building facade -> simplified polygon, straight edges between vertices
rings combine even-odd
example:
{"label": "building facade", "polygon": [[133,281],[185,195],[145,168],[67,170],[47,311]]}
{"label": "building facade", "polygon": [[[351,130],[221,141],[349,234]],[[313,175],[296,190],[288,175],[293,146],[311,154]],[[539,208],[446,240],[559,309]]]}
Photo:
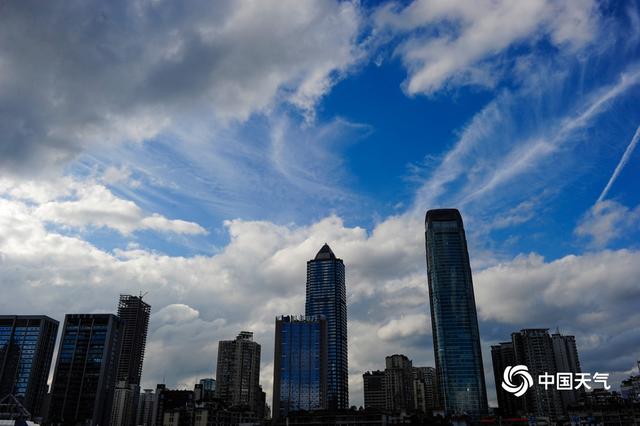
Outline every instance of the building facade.
{"label": "building facade", "polygon": [[504,416],[513,416],[524,413],[524,398],[516,397],[511,393],[506,391],[501,386],[503,374],[506,367],[518,365],[515,358],[513,342],[503,342],[491,346],[491,352],[494,378],[496,385],[496,392],[500,414]]}
{"label": "building facade", "polygon": [[466,239],[462,218],[458,210],[454,209],[428,210],[425,220],[426,255],[434,350],[441,402],[446,412],[450,414],[466,413],[472,415],[485,414],[488,409],[474,291]]}
{"label": "building facade", "polygon": [[118,307],[118,316],[122,321],[123,325],[121,350],[117,372],[117,384],[115,392],[116,397],[114,400],[111,426],[134,426],[136,421],[136,414],[139,401],[140,386],[151,306],[142,300],[142,296],[120,295]]}
{"label": "building facade", "polygon": [[253,341],[253,332],[242,331],[235,340],[219,341],[216,376],[217,396],[223,400],[229,407],[247,407],[255,412],[259,412],[260,396],[259,380],[261,348],[259,344]]}
{"label": "building facade", "polygon": [[368,410],[386,410],[386,396],[385,375],[384,371],[377,370],[375,371],[367,372],[363,374],[364,407]]}
{"label": "building facade", "polygon": [[121,346],[122,322],[117,316],[109,314],[67,314],[65,319],[52,386],[50,408],[48,418],[50,423],[56,425],[82,424],[91,426],[110,424],[110,419],[118,364]]}
{"label": "building facade", "polygon": [[45,316],[0,316],[0,400],[11,394],[31,413],[33,420],[42,416],[42,407],[47,391],[47,382],[52,361],[54,348],[59,324],[57,321]]}
{"label": "building facade", "polygon": [[414,379],[414,370],[412,362],[405,355],[397,354],[385,357],[385,372],[386,410],[392,413],[413,411],[415,406],[413,385]]}
{"label": "building facade", "polygon": [[307,261],[307,273],[305,313],[306,317],[318,317],[323,316],[327,322],[328,346],[327,404],[328,409],[347,409],[349,405],[348,380],[347,315],[345,273],[345,268],[342,259],[337,258],[328,245],[324,244],[313,260]]}
{"label": "building facade", "polygon": [[123,321],[122,346],[118,368],[117,377],[117,381],[124,381],[128,384],[133,384],[140,385],[143,365],[151,306],[142,300],[142,296],[120,295],[118,307],[118,317]]}
{"label": "building facade", "polygon": [[145,389],[143,393],[140,394],[138,407],[137,412],[137,419],[136,424],[140,426],[152,426],[153,422],[154,409],[155,405],[155,394],[153,389]]}
{"label": "building facade", "polygon": [[291,412],[303,410],[308,411],[326,409],[327,387],[327,321],[322,317],[305,317],[283,316],[276,319],[275,334],[273,404],[273,414],[274,420],[285,417]]}
{"label": "building facade", "polygon": [[424,413],[428,413],[435,409],[439,408],[438,388],[436,370],[432,367],[414,367],[414,379],[413,383],[414,397],[413,396],[415,409]]}

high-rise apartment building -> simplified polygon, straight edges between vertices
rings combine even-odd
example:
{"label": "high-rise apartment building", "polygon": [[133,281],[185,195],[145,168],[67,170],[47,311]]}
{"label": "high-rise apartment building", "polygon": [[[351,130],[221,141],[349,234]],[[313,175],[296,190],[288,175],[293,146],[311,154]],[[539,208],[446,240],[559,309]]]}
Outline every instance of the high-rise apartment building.
{"label": "high-rise apartment building", "polygon": [[307,273],[305,313],[306,317],[318,317],[323,316],[327,322],[328,348],[327,401],[327,409],[347,409],[349,405],[348,380],[347,316],[345,274],[345,268],[342,259],[337,258],[329,246],[325,243],[313,260],[307,261]]}
{"label": "high-rise apartment building", "polygon": [[67,314],[65,319],[52,386],[50,408],[48,418],[52,425],[70,425],[81,424],[89,426],[109,424],[116,380],[117,369],[121,346],[122,321],[116,315],[106,314]]}
{"label": "high-rise apartment building", "polygon": [[155,394],[153,389],[145,389],[143,393],[140,394],[137,412],[137,418],[136,425],[143,426],[153,426],[153,419],[155,403]]}
{"label": "high-rise apartment building", "polygon": [[372,409],[382,410],[382,411],[386,410],[386,396],[385,375],[384,371],[377,370],[375,371],[367,372],[363,374],[364,407],[369,410]]}
{"label": "high-rise apartment building", "polygon": [[439,408],[438,395],[437,377],[435,368],[431,367],[414,367],[413,395],[414,405],[415,409],[424,413],[428,413],[432,410]]}
{"label": "high-rise apartment building", "polygon": [[273,401],[273,419],[285,418],[288,413],[301,410],[308,411],[317,410],[326,408],[327,379],[327,321],[322,317],[305,317],[284,316],[276,318],[275,339]]}
{"label": "high-rise apartment building", "polygon": [[[515,360],[518,365],[526,365],[536,384],[539,375],[547,373],[555,376],[557,372],[552,341],[547,329],[524,329],[519,332],[512,334],[512,338]],[[533,386],[522,396],[524,403],[525,412],[540,416],[546,416],[554,418],[562,413],[561,398],[554,385],[545,390],[543,386]]]}
{"label": "high-rise apartment building", "polygon": [[43,414],[41,410],[47,391],[47,382],[52,361],[59,322],[45,316],[12,316],[2,315],[0,319],[0,400],[11,394],[31,413],[33,419],[37,419]]}
{"label": "high-rise apartment building", "polygon": [[536,385],[531,388],[521,397],[517,397],[503,390],[501,386],[503,372],[507,366],[520,365],[526,365],[535,383],[538,384],[538,376],[543,374],[570,373],[574,375],[581,372],[576,342],[574,336],[563,336],[559,332],[550,336],[548,329],[524,329],[511,335],[511,342],[505,342],[492,346],[492,360],[499,406],[501,412],[506,415],[523,414],[555,418],[566,414],[568,406],[576,402],[584,390],[565,390],[559,391],[556,386],[550,386],[546,389],[540,385]]}
{"label": "high-rise apartment building", "polygon": [[471,270],[463,221],[459,211],[455,209],[428,210],[425,218],[426,256],[434,351],[441,401],[444,409],[448,414],[463,413],[474,415],[486,413],[488,409],[476,308]]}
{"label": "high-rise apartment building", "polygon": [[217,396],[223,400],[229,407],[247,407],[255,412],[260,410],[259,382],[261,346],[253,340],[253,332],[242,331],[235,340],[219,341],[216,376]]}
{"label": "high-rise apartment building", "polygon": [[[561,335],[559,331],[551,336],[553,350],[556,369],[559,372],[582,373],[575,338],[576,337]],[[568,406],[577,402],[584,393],[584,388],[576,390],[559,392],[560,394],[563,410],[566,410]]]}
{"label": "high-rise apartment building", "polygon": [[405,355],[397,354],[385,357],[385,373],[386,405],[387,412],[405,412],[412,411],[415,405],[414,400],[413,384],[414,378],[414,370],[412,362]]}

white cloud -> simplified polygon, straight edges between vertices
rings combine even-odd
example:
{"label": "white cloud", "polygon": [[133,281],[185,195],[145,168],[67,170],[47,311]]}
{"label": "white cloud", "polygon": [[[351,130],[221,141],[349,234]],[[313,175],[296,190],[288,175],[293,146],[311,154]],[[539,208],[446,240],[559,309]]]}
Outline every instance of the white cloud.
{"label": "white cloud", "polygon": [[385,341],[391,341],[409,336],[424,335],[431,329],[427,326],[430,324],[430,318],[424,314],[415,314],[413,315],[408,315],[393,319],[388,322],[378,329],[377,334],[379,338]]}
{"label": "white cloud", "polygon": [[500,73],[499,68],[503,53],[519,43],[534,43],[546,36],[557,48],[567,47],[574,49],[582,47],[594,39],[597,34],[599,19],[596,2],[581,0],[558,2],[547,0],[537,0],[522,2],[484,0],[480,1],[465,0],[445,1],[416,0],[405,7],[393,3],[382,6],[375,15],[377,28],[408,35],[396,50],[409,70],[406,88],[407,94],[432,93],[448,86],[475,84],[476,85],[493,86]]}
{"label": "white cloud", "polygon": [[357,43],[362,18],[359,5],[354,2],[320,1],[247,1],[233,2],[191,2],[187,5],[150,2],[113,1],[98,8],[73,2],[41,4],[27,1],[6,5],[0,18],[1,85],[0,98],[1,168],[20,174],[45,172],[69,160],[88,146],[107,146],[126,141],[144,141],[163,133],[193,114],[206,115],[207,119],[223,127],[225,122],[248,119],[253,113],[267,113],[278,105],[289,102],[311,117],[317,102],[360,57],[361,50]]}
{"label": "white cloud", "polygon": [[20,181],[5,179],[0,180],[0,195],[26,203],[24,207],[33,210],[33,216],[45,222],[73,228],[84,229],[91,226],[96,228],[107,227],[126,235],[138,230],[150,230],[192,235],[199,234],[206,234],[206,230],[196,223],[176,219],[172,220],[156,213],[147,216],[140,207],[133,202],[117,197],[106,187],[91,180],[81,181],[66,177],[47,181]]}
{"label": "white cloud", "polygon": [[594,205],[583,215],[574,232],[577,236],[590,239],[593,246],[598,248],[606,246],[610,242],[624,235],[640,229],[640,206],[631,209],[613,200],[605,200],[598,202]]}

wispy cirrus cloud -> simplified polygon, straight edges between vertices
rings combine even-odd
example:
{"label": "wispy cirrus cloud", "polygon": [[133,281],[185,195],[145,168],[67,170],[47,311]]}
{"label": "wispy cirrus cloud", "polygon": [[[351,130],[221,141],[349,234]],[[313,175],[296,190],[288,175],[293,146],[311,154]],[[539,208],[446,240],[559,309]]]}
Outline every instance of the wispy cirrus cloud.
{"label": "wispy cirrus cloud", "polygon": [[375,14],[374,21],[380,31],[388,30],[405,36],[396,49],[396,53],[401,57],[409,72],[405,87],[408,94],[413,95],[423,93],[432,94],[444,88],[465,85],[495,86],[504,73],[502,62],[510,62],[504,55],[505,51],[519,44],[533,45],[545,39],[557,49],[565,49],[574,52],[598,37],[600,16],[596,1],[573,1],[558,2],[543,0],[521,2],[478,0],[437,1],[416,0],[403,7],[396,3],[384,4]]}

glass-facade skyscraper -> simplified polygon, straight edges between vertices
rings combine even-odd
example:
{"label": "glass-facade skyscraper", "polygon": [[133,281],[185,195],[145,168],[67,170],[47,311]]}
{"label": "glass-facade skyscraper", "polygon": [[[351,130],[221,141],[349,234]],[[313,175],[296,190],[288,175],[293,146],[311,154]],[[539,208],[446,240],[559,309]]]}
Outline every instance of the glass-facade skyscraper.
{"label": "glass-facade skyscraper", "polygon": [[438,209],[428,211],[425,218],[426,238],[426,254],[434,352],[440,392],[441,403],[448,414],[465,413],[472,415],[487,413],[487,399],[472,277],[462,217],[457,209]]}
{"label": "glass-facade skyscraper", "polygon": [[65,320],[52,386],[50,407],[48,419],[51,425],[70,425],[81,424],[89,426],[110,424],[110,417],[121,345],[122,322],[117,316],[110,314],[67,314]]}
{"label": "glass-facade skyscraper", "polygon": [[45,316],[26,316],[0,316],[0,400],[11,393],[31,414],[34,419],[40,417],[42,404],[47,391],[47,384],[59,323],[55,320]]}
{"label": "glass-facade skyscraper", "polygon": [[342,259],[337,258],[328,245],[324,244],[313,260],[307,261],[307,273],[305,313],[306,317],[316,317],[323,316],[327,322],[328,346],[327,404],[327,409],[349,409],[348,378],[347,318],[345,275],[345,268]]}
{"label": "glass-facade skyscraper", "polygon": [[274,419],[286,417],[290,412],[303,410],[310,411],[326,408],[327,372],[327,323],[324,318],[283,316],[276,319],[275,336],[273,405],[273,415]]}

